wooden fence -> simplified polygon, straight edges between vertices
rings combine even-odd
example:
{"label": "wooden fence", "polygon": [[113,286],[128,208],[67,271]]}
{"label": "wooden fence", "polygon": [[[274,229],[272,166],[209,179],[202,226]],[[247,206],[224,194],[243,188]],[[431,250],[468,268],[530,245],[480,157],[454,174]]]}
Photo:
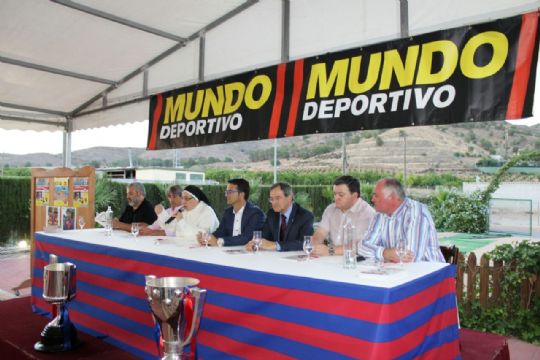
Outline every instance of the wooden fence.
{"label": "wooden fence", "polygon": [[[485,254],[481,256],[479,266],[475,253],[471,252],[466,261],[462,253],[459,253],[458,262],[456,290],[459,305],[469,310],[473,301],[478,300],[482,308],[489,308],[499,304],[501,299],[501,285],[504,275],[504,270],[515,265],[511,263],[507,265],[500,261],[489,261]],[[522,308],[529,308],[533,296],[540,298],[540,281],[538,275],[533,275],[531,278],[523,280],[521,284],[520,297],[520,303]]]}

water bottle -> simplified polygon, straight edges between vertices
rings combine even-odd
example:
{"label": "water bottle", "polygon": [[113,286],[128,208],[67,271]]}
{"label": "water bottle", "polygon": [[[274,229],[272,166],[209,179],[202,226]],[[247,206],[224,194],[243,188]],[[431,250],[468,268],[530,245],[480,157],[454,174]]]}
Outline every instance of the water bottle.
{"label": "water bottle", "polygon": [[346,269],[352,269],[356,268],[356,258],[357,254],[356,249],[356,244],[354,239],[355,233],[355,226],[348,220],[343,229],[343,267]]}
{"label": "water bottle", "polygon": [[106,212],[106,218],[105,216],[106,221],[105,226],[105,232],[106,236],[112,236],[112,231],[113,229],[112,224],[113,216],[113,212],[110,205],[108,208]]}

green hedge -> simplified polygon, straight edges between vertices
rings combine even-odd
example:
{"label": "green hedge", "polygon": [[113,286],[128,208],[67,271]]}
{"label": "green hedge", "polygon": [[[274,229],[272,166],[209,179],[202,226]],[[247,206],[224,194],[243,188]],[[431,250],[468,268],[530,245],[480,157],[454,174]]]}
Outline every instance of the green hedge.
{"label": "green hedge", "polygon": [[0,177],[0,246],[5,245],[14,245],[14,241],[17,239],[29,238],[30,232],[30,201],[31,181],[31,177]]}
{"label": "green hedge", "polygon": [[[0,245],[9,239],[29,238],[30,188],[31,177],[2,177],[0,181],[0,193],[2,201],[0,205]],[[331,184],[341,173],[333,171],[317,171],[299,172],[286,171],[279,174],[279,180],[288,182],[292,184],[296,199],[300,204],[313,212],[317,221],[319,221],[325,208],[333,200]],[[206,175],[208,179],[219,181],[220,185],[208,185],[202,186],[219,218],[227,206],[224,192],[228,179],[236,177],[243,177],[250,181],[252,188],[250,199],[265,211],[269,210],[268,193],[273,174],[269,172],[257,172],[222,170],[208,170]],[[105,211],[108,205],[112,206],[115,216],[119,216],[122,212],[126,205],[126,184],[114,182],[107,178],[97,178],[96,185],[95,207],[97,212]],[[379,179],[393,174],[374,171],[354,172],[350,174],[359,178],[362,185],[362,197],[369,202],[372,196],[373,184]],[[454,175],[440,176],[429,173],[424,176],[410,176],[407,182],[427,186],[432,186],[438,184],[453,184],[457,179]],[[153,184],[147,183],[145,186],[148,200],[153,204],[161,203],[166,206],[167,202],[166,191],[168,184]],[[449,214],[442,212],[441,218]],[[425,203],[429,199],[419,199]],[[400,174],[394,175],[400,179]],[[433,216],[437,217],[437,210]]]}

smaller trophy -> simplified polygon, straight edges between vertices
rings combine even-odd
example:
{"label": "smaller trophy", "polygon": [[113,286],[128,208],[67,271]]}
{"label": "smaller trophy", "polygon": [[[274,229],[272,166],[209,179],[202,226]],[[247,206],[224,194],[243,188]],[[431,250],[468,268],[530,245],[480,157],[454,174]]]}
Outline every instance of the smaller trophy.
{"label": "smaller trophy", "polygon": [[196,358],[196,336],[199,326],[206,294],[206,290],[194,287],[200,283],[198,279],[186,277],[169,277],[157,278],[150,274],[146,279],[145,291],[147,295],[153,317],[163,339],[163,349],[164,355],[160,360],[176,360]]}
{"label": "smaller trophy", "polygon": [[50,259],[50,263],[44,267],[44,274],[43,297],[46,301],[55,306],[53,313],[57,316],[46,325],[41,333],[41,340],[34,345],[35,350],[43,352],[58,352],[70,350],[79,344],[76,328],[69,319],[66,303],[74,298],[76,294],[76,266],[71,263],[56,263],[56,256],[51,254]]}

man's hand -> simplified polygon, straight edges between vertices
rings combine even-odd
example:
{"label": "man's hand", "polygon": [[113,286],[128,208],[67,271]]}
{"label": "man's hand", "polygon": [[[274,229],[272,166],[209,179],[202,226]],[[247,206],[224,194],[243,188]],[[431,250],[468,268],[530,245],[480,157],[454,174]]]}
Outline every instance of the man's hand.
{"label": "man's hand", "polygon": [[315,244],[313,250],[312,254],[318,256],[328,256],[329,254],[329,249],[327,245],[321,244]]}
{"label": "man's hand", "polygon": [[[259,249],[262,250],[275,250],[277,249],[276,244],[274,241],[270,241],[262,238],[261,243]],[[250,240],[245,246],[246,251],[254,251],[255,249],[255,245],[253,241],[254,240]]]}
{"label": "man's hand", "polygon": [[148,225],[144,223],[140,223],[139,235],[144,236],[167,236],[164,230],[160,229],[152,229],[148,228]]}
{"label": "man's hand", "polygon": [[[383,252],[383,256],[385,261],[388,262],[399,263],[400,261],[396,248],[386,248]],[[401,260],[403,263],[407,263],[415,261],[414,260],[414,253],[409,250],[407,250],[404,255],[403,255]]]}
{"label": "man's hand", "polygon": [[120,222],[118,218],[113,218],[112,223],[113,230],[114,229],[121,230],[130,232],[131,230],[131,224],[127,224],[122,222]]}
{"label": "man's hand", "polygon": [[[217,246],[217,239],[215,236],[211,235],[210,234],[208,241],[208,246]],[[198,243],[204,246],[206,245],[204,241],[203,233],[202,232],[198,232],[196,236]]]}
{"label": "man's hand", "polygon": [[155,205],[154,209],[156,214],[158,215],[163,211],[165,210],[163,206],[164,205],[158,204],[156,205]]}

